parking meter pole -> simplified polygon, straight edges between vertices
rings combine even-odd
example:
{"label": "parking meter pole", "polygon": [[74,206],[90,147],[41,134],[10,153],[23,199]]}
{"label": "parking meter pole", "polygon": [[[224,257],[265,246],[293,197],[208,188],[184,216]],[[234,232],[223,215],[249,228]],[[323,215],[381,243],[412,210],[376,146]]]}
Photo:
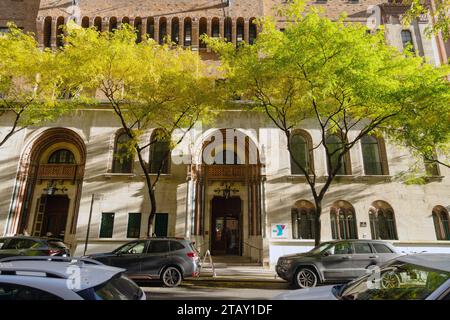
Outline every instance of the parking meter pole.
{"label": "parking meter pole", "polygon": [[86,255],[88,245],[90,230],[91,220],[93,208],[94,198],[94,194],[92,194],[90,209],[90,211],[88,221],[86,237],[85,242],[85,246],[83,255]]}

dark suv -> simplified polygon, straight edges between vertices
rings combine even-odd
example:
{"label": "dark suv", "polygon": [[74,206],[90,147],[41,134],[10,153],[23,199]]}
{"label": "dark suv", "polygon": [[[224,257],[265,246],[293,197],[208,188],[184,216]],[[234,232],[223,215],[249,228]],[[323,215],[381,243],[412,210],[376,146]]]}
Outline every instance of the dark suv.
{"label": "dark suv", "polygon": [[45,238],[25,236],[15,236],[11,237],[6,237],[0,238],[0,259],[3,258],[15,256],[70,256],[69,248],[59,239],[53,238]]}
{"label": "dark suv", "polygon": [[127,276],[136,280],[159,279],[163,282],[165,286],[172,287],[178,286],[184,278],[199,276],[200,259],[193,242],[182,238],[155,238],[157,237],[144,240],[138,240],[130,242],[108,253],[94,254],[87,256],[108,265],[126,269]]}
{"label": "dark suv", "polygon": [[329,282],[333,283],[346,282],[366,274],[369,266],[382,264],[401,255],[396,250],[391,244],[383,241],[371,240],[340,240],[336,241],[325,242],[308,252],[283,256],[279,258],[276,267],[276,271],[279,277],[290,282],[295,286],[301,288],[313,287],[320,283],[325,283]]}

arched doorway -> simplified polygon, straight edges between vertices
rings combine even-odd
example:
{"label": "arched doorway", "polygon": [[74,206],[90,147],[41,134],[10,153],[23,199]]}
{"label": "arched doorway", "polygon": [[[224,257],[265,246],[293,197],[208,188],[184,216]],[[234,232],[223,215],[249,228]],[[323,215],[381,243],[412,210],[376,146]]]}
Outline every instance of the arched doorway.
{"label": "arched doorway", "polygon": [[262,191],[261,166],[258,149],[254,140],[240,130],[234,129],[220,129],[212,132],[203,138],[195,156],[194,162],[191,167],[193,206],[190,233],[197,243],[201,243],[203,252],[208,248],[213,255],[234,255],[251,257],[255,260],[259,260],[259,253],[257,249],[262,247]]}
{"label": "arched doorway", "polygon": [[14,192],[13,205],[8,219],[7,234],[26,234],[34,236],[48,236],[59,237],[70,245],[75,239],[76,225],[86,158],[86,147],[81,137],[73,131],[65,128],[52,128],[44,131],[34,137],[26,146],[22,154]]}

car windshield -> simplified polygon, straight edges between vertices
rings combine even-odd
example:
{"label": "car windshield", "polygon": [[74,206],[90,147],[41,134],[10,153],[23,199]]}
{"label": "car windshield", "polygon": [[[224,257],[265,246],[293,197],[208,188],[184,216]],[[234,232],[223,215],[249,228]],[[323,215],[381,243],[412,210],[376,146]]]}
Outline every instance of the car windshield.
{"label": "car windshield", "polygon": [[322,243],[322,244],[316,247],[309,251],[309,253],[316,254],[318,254],[322,252],[326,249],[331,245],[333,244],[331,243]]}
{"label": "car windshield", "polygon": [[102,284],[97,286],[93,288],[86,289],[77,293],[82,297],[87,300],[139,300],[142,296],[143,292],[135,283],[123,275],[119,275]]}
{"label": "car windshield", "polygon": [[395,261],[383,269],[373,268],[371,274],[350,283],[342,288],[341,292],[337,293],[338,297],[344,300],[422,300],[426,298],[447,280],[450,279],[450,272],[435,270],[412,264]]}

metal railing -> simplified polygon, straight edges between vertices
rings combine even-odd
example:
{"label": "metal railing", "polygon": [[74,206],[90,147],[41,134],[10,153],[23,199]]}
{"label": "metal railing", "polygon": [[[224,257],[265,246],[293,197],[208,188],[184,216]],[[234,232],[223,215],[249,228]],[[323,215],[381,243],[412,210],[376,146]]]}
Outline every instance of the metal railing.
{"label": "metal railing", "polygon": [[243,241],[243,245],[244,245],[248,246],[249,250],[249,255],[252,260],[253,255],[252,254],[253,251],[252,250],[254,249],[258,251],[258,256],[257,263],[262,263],[262,257],[263,249],[255,246]]}

